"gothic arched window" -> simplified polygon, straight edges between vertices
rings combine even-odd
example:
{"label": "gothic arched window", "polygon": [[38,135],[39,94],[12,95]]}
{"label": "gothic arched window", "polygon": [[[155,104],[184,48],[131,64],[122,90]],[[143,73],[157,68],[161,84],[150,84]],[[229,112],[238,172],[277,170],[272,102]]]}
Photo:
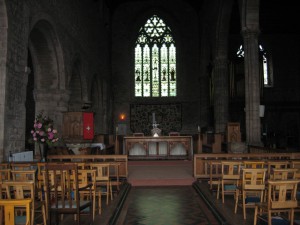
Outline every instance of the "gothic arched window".
{"label": "gothic arched window", "polygon": [[177,78],[176,67],[176,49],[174,40],[171,33],[171,29],[167,26],[162,19],[155,15],[154,15],[149,19],[148,19],[144,26],[140,28],[135,47],[135,97],[172,97],[176,96],[177,92],[176,82]]}
{"label": "gothic arched window", "polygon": [[[259,44],[259,48],[260,66],[261,70],[260,71],[261,76],[263,80],[264,87],[272,87],[273,85],[273,78],[272,67],[272,63],[271,56],[269,55],[267,55],[267,53],[261,44],[260,46]],[[238,50],[237,53],[237,57],[243,58],[244,57],[244,53],[243,46],[241,45]]]}

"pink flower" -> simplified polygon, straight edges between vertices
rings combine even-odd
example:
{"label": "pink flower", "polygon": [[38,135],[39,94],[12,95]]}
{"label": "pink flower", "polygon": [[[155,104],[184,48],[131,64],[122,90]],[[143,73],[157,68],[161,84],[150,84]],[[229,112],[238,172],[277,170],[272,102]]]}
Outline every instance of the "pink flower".
{"label": "pink flower", "polygon": [[49,133],[48,134],[48,139],[52,140],[54,138],[54,134],[51,132]]}
{"label": "pink flower", "polygon": [[39,143],[45,143],[50,144],[59,140],[56,136],[57,132],[57,130],[53,129],[53,120],[48,117],[43,115],[43,111],[39,114],[38,114],[34,121],[33,128],[34,129],[30,131],[32,135],[32,140]]}

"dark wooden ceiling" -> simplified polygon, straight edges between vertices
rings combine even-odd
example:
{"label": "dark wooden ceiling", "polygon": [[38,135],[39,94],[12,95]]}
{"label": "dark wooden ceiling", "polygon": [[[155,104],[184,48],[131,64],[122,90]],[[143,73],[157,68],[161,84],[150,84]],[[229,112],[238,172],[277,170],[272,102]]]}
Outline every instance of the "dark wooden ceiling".
{"label": "dark wooden ceiling", "polygon": [[[298,21],[300,21],[299,17],[300,14],[298,8],[293,0],[287,0],[283,1],[275,0],[260,0],[260,29],[262,33],[267,34],[271,34],[275,33],[280,34],[300,34],[300,26]],[[240,25],[239,18],[240,18],[237,5],[238,0],[234,0],[234,4],[232,13],[231,24],[231,28],[230,33],[236,33],[240,32]],[[112,12],[121,4],[128,2],[144,2],[152,0],[105,0],[108,6]],[[183,0],[192,6],[198,12],[200,12],[204,0]]]}

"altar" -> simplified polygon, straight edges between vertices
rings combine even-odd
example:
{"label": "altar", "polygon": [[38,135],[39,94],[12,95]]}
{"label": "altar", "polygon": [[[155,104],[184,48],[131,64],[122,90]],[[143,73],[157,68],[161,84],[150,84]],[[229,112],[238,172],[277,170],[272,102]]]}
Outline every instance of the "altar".
{"label": "altar", "polygon": [[125,136],[123,140],[123,153],[128,156],[128,159],[185,159],[192,160],[193,151],[193,147],[192,136],[160,136],[156,137],[150,136]]}

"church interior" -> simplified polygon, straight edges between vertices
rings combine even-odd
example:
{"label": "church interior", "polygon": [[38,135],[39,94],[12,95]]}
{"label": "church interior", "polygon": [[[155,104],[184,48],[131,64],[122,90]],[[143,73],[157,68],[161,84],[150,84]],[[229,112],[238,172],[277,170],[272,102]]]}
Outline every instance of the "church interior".
{"label": "church interior", "polygon": [[[137,211],[136,206],[124,202],[127,197],[136,204],[144,194],[150,192],[157,196],[169,194],[161,190],[136,188],[156,185],[169,187],[170,193],[181,192],[175,188],[184,186],[182,195],[190,195],[188,185],[200,193],[203,210],[214,219],[198,221],[197,215],[175,220],[171,224],[186,224],[194,216],[198,224],[237,224],[240,219],[246,224],[252,224],[258,216],[253,209],[246,219],[242,211],[234,212],[239,196],[237,189],[223,204],[223,176],[213,173],[223,171],[223,161],[241,161],[234,168],[246,167],[245,160],[264,161],[267,182],[270,160],[285,161],[285,168],[294,169],[293,180],[300,180],[300,47],[299,40],[300,30],[298,9],[293,1],[251,0],[84,0],[0,0],[0,120],[0,151],[1,177],[6,164],[12,171],[12,164],[28,163],[39,171],[39,163],[43,163],[47,171],[55,168],[45,165],[53,163],[86,162],[110,162],[115,176],[105,197],[94,196],[103,206],[101,215],[99,202],[93,224],[141,224],[129,210]],[[299,224],[299,193],[298,189],[298,203],[293,209],[295,224]],[[187,170],[187,178],[180,177],[171,185],[174,173],[181,176]],[[200,202],[185,202],[189,209],[196,208]],[[118,215],[123,222],[112,223],[110,219]],[[43,224],[49,224],[49,217],[43,213]],[[164,175],[157,168],[167,171],[171,168],[170,174]],[[121,203],[124,213],[116,211]],[[74,223],[68,218],[61,223]],[[242,182],[242,168],[238,178]],[[104,202],[111,196],[111,204]],[[52,207],[41,208],[51,212]],[[225,214],[232,216],[233,221],[227,218]],[[1,212],[0,225],[3,218]],[[43,186],[37,186],[37,191]]]}

